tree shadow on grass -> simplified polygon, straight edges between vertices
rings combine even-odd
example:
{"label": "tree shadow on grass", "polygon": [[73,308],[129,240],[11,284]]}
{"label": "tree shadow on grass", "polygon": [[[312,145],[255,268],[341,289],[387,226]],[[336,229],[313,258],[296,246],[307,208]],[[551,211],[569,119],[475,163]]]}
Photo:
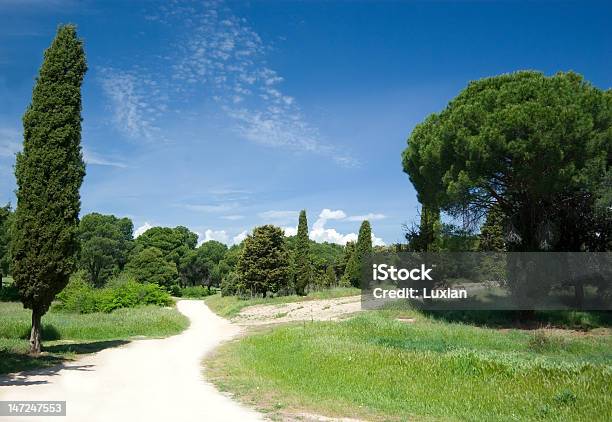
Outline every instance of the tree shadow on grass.
{"label": "tree shadow on grass", "polygon": [[0,376],[0,387],[7,386],[21,386],[43,384],[49,383],[48,379],[36,379],[39,377],[54,376],[63,370],[71,370],[88,371],[93,370],[94,365],[82,365],[65,361],[63,354],[81,354],[94,353],[112,347],[117,347],[130,342],[123,340],[113,340],[109,341],[103,341],[61,344],[44,347],[41,355],[36,357],[28,354],[9,351],[0,351],[0,374],[8,374]]}

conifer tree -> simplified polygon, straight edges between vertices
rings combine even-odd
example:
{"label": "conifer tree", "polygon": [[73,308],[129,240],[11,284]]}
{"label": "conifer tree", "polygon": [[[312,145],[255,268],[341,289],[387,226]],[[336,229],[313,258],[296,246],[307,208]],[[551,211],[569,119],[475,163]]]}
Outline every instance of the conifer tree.
{"label": "conifer tree", "polygon": [[359,287],[361,283],[361,277],[362,265],[364,261],[372,252],[371,226],[367,220],[362,222],[360,229],[357,242],[354,251],[347,264],[343,278],[343,285],[351,285],[355,287]]}
{"label": "conifer tree", "polygon": [[308,234],[308,229],[306,211],[302,210],[300,213],[297,232],[294,267],[295,265],[295,287],[297,295],[305,295],[307,287],[311,281],[311,277],[310,246]]}
{"label": "conifer tree", "polygon": [[80,208],[80,189],[85,173],[81,149],[81,87],[87,67],[82,41],[78,37],[74,25],[63,25],[58,28],[56,36],[51,45],[45,52],[43,61],[32,95],[32,100],[23,117],[24,135],[23,150],[17,156],[15,170],[17,185],[17,206],[15,214],[15,231],[12,245],[13,267],[13,276],[24,306],[32,310],[32,326],[30,338],[30,352],[37,355],[41,350],[41,318],[47,311],[53,299],[66,285],[76,263],[78,220]]}

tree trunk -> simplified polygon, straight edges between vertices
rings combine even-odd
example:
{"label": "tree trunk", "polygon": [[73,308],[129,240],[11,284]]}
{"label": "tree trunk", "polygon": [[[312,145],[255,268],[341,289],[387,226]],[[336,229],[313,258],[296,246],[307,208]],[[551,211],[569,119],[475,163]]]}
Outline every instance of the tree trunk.
{"label": "tree trunk", "polygon": [[41,323],[42,313],[37,309],[32,309],[32,324],[30,340],[30,354],[35,355],[40,354],[41,350]]}

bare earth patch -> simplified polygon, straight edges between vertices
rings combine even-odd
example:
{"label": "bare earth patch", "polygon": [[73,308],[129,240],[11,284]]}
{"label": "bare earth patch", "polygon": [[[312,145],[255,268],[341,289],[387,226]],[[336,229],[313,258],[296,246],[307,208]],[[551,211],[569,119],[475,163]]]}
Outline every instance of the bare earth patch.
{"label": "bare earth patch", "polygon": [[307,320],[320,321],[338,320],[355,313],[361,311],[361,296],[349,296],[340,298],[308,301],[270,305],[261,305],[251,306],[244,309],[235,317],[233,318],[233,322],[245,326],[265,325]]}

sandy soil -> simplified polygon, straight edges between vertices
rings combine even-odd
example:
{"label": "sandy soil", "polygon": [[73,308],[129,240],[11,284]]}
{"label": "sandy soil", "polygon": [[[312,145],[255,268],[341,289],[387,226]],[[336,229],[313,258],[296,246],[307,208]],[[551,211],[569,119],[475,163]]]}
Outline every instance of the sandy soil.
{"label": "sandy soil", "polygon": [[220,343],[240,333],[240,328],[217,316],[198,300],[183,300],[178,302],[178,309],[192,320],[190,327],[179,335],[163,339],[137,340],[118,348],[111,348],[64,364],[58,367],[0,378],[0,400],[66,400],[67,416],[50,418],[40,417],[5,417],[0,419],[24,422],[30,420],[37,422],[44,420],[85,422],[106,421],[178,421],[238,421],[243,422],[264,420],[261,415],[240,405],[221,393],[202,378],[201,358]]}
{"label": "sandy soil", "polygon": [[334,320],[338,320],[361,310],[361,296],[352,296],[348,297],[322,300],[312,300],[292,303],[269,305],[261,305],[251,306],[244,309],[232,320],[241,325],[247,326],[252,325],[261,325],[277,323],[284,323],[305,320],[315,320],[319,321]]}

